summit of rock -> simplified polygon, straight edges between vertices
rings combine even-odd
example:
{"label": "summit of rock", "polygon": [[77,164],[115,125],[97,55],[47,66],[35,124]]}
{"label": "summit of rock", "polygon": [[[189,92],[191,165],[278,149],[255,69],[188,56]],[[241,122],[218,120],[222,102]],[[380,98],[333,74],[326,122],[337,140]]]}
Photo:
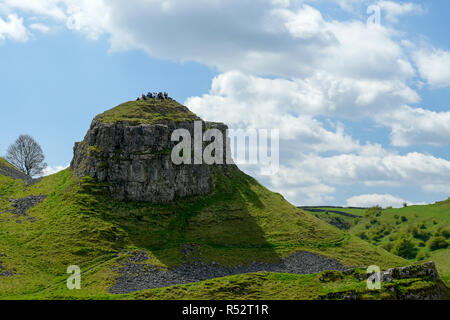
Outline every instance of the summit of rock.
{"label": "summit of rock", "polygon": [[172,99],[148,99],[146,100],[130,101],[119,105],[96,116],[94,120],[101,123],[108,124],[113,124],[121,122],[134,125],[145,124],[165,124],[171,121],[177,123],[182,122],[199,121],[201,119],[187,108],[176,101]]}

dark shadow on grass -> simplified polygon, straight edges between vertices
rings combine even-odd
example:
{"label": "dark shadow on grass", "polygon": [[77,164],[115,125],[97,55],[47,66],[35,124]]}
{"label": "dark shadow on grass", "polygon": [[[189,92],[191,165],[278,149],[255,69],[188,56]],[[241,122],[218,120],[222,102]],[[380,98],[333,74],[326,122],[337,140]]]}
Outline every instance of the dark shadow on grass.
{"label": "dark shadow on grass", "polygon": [[[152,251],[164,265],[172,266],[177,259],[179,265],[184,259],[182,252],[184,245],[192,245],[207,246],[219,248],[263,248],[272,252],[268,255],[275,261],[279,260],[279,256],[271,249],[271,245],[266,241],[264,232],[260,227],[255,219],[249,212],[248,207],[252,205],[262,209],[264,205],[257,194],[251,188],[251,184],[258,182],[234,168],[228,176],[219,170],[214,170],[215,188],[214,194],[204,197],[192,197],[181,199],[177,199],[174,203],[166,205],[155,205],[139,202],[112,202],[112,209],[103,215],[103,219],[110,221],[118,228],[124,230],[128,239],[134,246]],[[172,258],[167,259],[167,252],[163,254],[157,254],[160,252],[175,249],[181,251],[178,255],[174,253]]]}

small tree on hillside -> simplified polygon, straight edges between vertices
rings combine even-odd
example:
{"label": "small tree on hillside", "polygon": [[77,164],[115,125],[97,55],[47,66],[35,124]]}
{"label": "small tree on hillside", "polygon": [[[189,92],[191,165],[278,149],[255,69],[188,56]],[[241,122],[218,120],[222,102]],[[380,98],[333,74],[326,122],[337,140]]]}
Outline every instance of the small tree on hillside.
{"label": "small tree on hillside", "polygon": [[434,236],[436,237],[432,237],[428,242],[428,245],[429,247],[432,251],[442,249],[444,249],[448,247],[448,244],[446,240],[443,236]]}
{"label": "small tree on hillside", "polygon": [[396,242],[392,250],[393,253],[397,255],[406,259],[413,259],[416,257],[418,250],[415,246],[411,238],[405,236],[401,236]]}
{"label": "small tree on hillside", "polygon": [[18,139],[11,145],[9,146],[6,157],[7,160],[21,171],[31,177],[41,174],[43,170],[48,166],[44,161],[45,158],[41,147],[31,136],[27,135],[20,135]]}

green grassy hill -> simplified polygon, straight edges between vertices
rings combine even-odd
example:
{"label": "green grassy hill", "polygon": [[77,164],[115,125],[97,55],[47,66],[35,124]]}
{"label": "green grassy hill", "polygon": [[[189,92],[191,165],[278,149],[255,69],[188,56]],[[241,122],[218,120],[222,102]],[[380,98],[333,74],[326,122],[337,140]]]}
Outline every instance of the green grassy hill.
{"label": "green grassy hill", "polygon": [[14,166],[4,159],[0,157],[0,176],[4,176],[16,179],[20,179],[25,180],[30,182],[32,178],[28,176],[16,168]]}
{"label": "green grassy hill", "polygon": [[[366,241],[383,248],[395,254],[400,255],[411,262],[432,260],[436,263],[439,271],[446,283],[450,285],[450,200],[430,205],[411,206],[399,209],[390,208],[383,211],[381,208],[359,209],[324,207],[320,208],[310,208],[324,211],[311,213],[329,224],[336,224],[336,219],[343,221],[347,224],[350,233],[357,236]],[[362,216],[362,218],[347,217],[331,211],[338,211],[355,215]]]}
{"label": "green grassy hill", "polygon": [[[231,266],[259,261],[274,262],[296,251],[311,251],[336,259],[346,266],[364,266],[375,264],[385,268],[406,264],[405,260],[344,232],[296,208],[283,199],[281,195],[270,192],[255,180],[236,169],[226,177],[221,170],[214,170],[214,193],[206,197],[193,197],[177,201],[169,205],[151,205],[147,203],[112,201],[104,192],[102,186],[87,178],[77,179],[71,170],[67,169],[29,186],[23,181],[0,175],[0,252],[5,253],[0,259],[3,266],[15,275],[11,277],[0,277],[0,298],[24,297],[31,298],[116,298],[107,291],[114,284],[119,262],[133,250],[142,249],[148,252],[151,264],[165,268],[181,265],[183,258],[180,248],[187,243],[200,245],[197,259],[207,262],[215,261],[221,264]],[[14,215],[10,200],[47,194],[46,200],[27,211],[27,217]],[[70,265],[79,265],[83,271],[82,290],[70,291],[65,288],[66,268]],[[29,217],[33,217],[35,222],[28,221]]]}
{"label": "green grassy hill", "polygon": [[162,123],[168,121],[181,122],[201,120],[201,119],[187,108],[176,101],[172,99],[163,100],[159,99],[149,99],[147,100],[131,101],[124,103],[101,114],[94,119],[103,123],[111,123],[124,122],[136,124],[151,124]]}
{"label": "green grassy hill", "polygon": [[355,218],[364,216],[365,209],[353,208],[347,208],[325,207],[305,207],[304,210],[310,213],[316,217],[324,221],[341,229],[348,230],[356,223]]}
{"label": "green grassy hill", "polygon": [[15,169],[11,164],[4,159],[0,157],[0,166],[6,166],[8,167],[13,168]]}
{"label": "green grassy hill", "polygon": [[366,211],[364,218],[352,227],[350,233],[403,257],[411,261],[432,260],[436,262],[439,271],[448,284],[450,279],[450,200],[430,205],[411,206],[399,209],[392,209],[382,210],[379,208],[373,208]]}
{"label": "green grassy hill", "polygon": [[336,207],[305,207],[308,209],[314,209],[323,210],[326,212],[328,211],[330,214],[332,211],[343,212],[341,213],[346,213],[358,216],[362,216],[364,213],[366,209],[358,208],[337,207]]}
{"label": "green grassy hill", "polygon": [[[138,252],[145,252],[145,261],[139,261],[146,267],[156,267],[163,270],[183,266],[187,260],[186,247],[195,248],[189,255],[189,260],[224,267],[249,266],[255,262],[276,263],[296,252],[307,251],[335,259],[344,266],[365,268],[370,265],[377,265],[384,269],[406,265],[408,261],[354,235],[331,225],[309,213],[294,207],[279,194],[270,191],[234,166],[225,168],[211,167],[212,191],[209,195],[177,199],[169,204],[157,205],[141,202],[114,201],[107,192],[108,186],[88,177],[79,178],[70,168],[40,180],[32,181],[0,158],[0,299],[56,299],[122,299],[247,298],[279,299],[286,298],[301,298],[310,299],[324,297],[335,291],[362,290],[365,282],[341,273],[335,274],[330,281],[319,280],[325,275],[292,275],[269,273],[256,273],[233,276],[163,289],[154,289],[126,295],[111,294],[110,290],[120,275],[120,268]],[[104,124],[123,122],[130,124],[147,124],[201,120],[194,114],[174,100],[152,99],[128,102],[97,116],[94,120]],[[67,266],[78,265],[82,272],[82,289],[71,291],[66,288]],[[423,287],[415,282],[408,282],[417,288]]]}

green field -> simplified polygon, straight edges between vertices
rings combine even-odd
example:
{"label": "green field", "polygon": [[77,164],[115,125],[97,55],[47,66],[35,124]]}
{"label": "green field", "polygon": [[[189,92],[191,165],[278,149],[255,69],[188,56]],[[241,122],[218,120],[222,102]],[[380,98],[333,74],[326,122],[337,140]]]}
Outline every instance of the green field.
{"label": "green field", "polygon": [[[450,285],[450,242],[449,238],[450,230],[450,200],[429,205],[412,206],[398,209],[392,208],[384,210],[380,208],[362,209],[338,208],[324,207],[312,209],[320,209],[325,211],[310,213],[328,223],[335,224],[335,219],[343,220],[348,224],[350,233],[395,254],[400,255],[411,262],[422,261],[434,261],[444,281]],[[330,211],[338,211],[355,215],[363,216],[363,218],[353,218],[344,216]],[[401,250],[401,240],[406,250]]]}
{"label": "green field", "polygon": [[449,241],[450,237],[450,200],[430,205],[411,206],[399,209],[391,209],[382,210],[378,208],[370,209],[365,213],[364,218],[352,227],[350,233],[381,247],[389,251],[402,256],[411,261],[420,261],[431,260],[435,261],[440,272],[447,283],[449,283],[450,269]]}

